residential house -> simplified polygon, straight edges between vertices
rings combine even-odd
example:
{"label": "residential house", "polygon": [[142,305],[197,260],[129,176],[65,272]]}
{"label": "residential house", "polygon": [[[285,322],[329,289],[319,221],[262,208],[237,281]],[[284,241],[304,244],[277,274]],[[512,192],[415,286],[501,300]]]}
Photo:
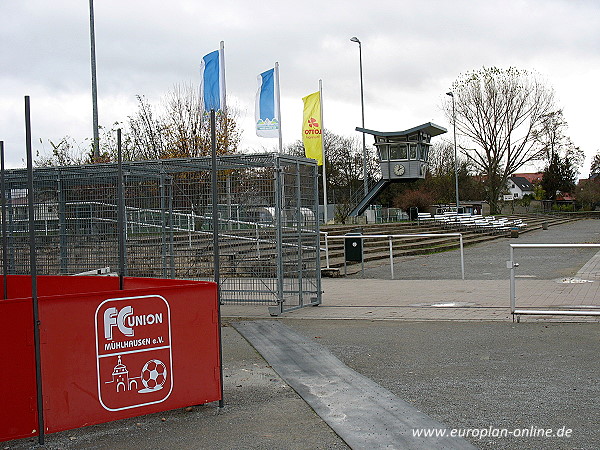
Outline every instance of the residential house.
{"label": "residential house", "polygon": [[534,188],[531,182],[526,178],[517,176],[513,176],[508,179],[507,184],[508,189],[515,199],[523,198],[526,195],[534,195]]}

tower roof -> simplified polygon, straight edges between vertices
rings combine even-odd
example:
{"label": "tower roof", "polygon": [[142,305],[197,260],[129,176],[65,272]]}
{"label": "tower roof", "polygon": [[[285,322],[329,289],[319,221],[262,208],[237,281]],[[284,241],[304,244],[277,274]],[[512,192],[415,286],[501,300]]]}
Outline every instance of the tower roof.
{"label": "tower roof", "polygon": [[431,122],[423,124],[403,131],[389,132],[384,132],[366,129],[360,127],[356,127],[356,131],[362,132],[376,136],[392,137],[393,136],[406,136],[417,132],[422,131],[428,134],[433,137],[447,132],[447,129]]}

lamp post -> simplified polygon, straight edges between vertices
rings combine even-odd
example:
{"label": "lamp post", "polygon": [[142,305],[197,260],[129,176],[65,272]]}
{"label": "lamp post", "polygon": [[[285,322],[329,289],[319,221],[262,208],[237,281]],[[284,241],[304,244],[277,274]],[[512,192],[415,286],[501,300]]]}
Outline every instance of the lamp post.
{"label": "lamp post", "polygon": [[452,106],[453,128],[454,150],[455,182],[456,204],[457,212],[458,214],[459,202],[458,177],[458,163],[457,154],[456,131],[456,125],[455,102],[454,93],[451,91],[445,94],[452,98]]}
{"label": "lamp post", "polygon": [[[364,112],[364,95],[363,82],[362,59],[362,54],[361,41],[356,37],[352,37],[350,41],[358,43],[359,49],[359,56],[360,78],[361,104],[362,129],[364,129],[365,125]],[[365,138],[365,134],[363,131],[362,136],[363,164],[363,181],[364,193],[365,197],[367,196],[369,191],[368,186],[367,159]]]}
{"label": "lamp post", "polygon": [[97,88],[96,71],[95,39],[94,22],[94,17],[93,0],[89,0],[90,22],[90,36],[91,58],[91,71],[93,115],[93,159],[95,160],[99,158],[99,136],[98,113]]}

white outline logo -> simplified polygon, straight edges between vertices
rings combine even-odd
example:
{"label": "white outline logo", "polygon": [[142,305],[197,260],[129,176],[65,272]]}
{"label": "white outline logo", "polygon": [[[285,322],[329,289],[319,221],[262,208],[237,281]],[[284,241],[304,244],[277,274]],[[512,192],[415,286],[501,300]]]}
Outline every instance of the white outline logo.
{"label": "white outline logo", "polygon": [[[99,403],[108,411],[117,411],[140,407],[163,402],[170,396],[173,388],[173,376],[170,309],[167,299],[159,295],[140,296],[107,299],[98,306],[95,313],[96,359]],[[108,407],[103,398],[103,393],[110,396],[127,392],[131,399],[131,394],[140,394],[138,402],[119,407]],[[141,301],[160,299],[165,306],[164,311],[143,315],[135,316],[136,306],[142,307]],[[147,354],[149,358],[140,363],[138,357],[137,368],[131,365],[126,355]],[[168,330],[168,336],[147,337],[149,329],[152,334],[157,328],[163,331]],[[148,395],[164,390],[165,395],[158,400],[148,401]],[[127,302],[122,306],[110,306],[101,313],[103,306],[111,302]],[[106,375],[106,364],[115,364],[111,376]],[[135,333],[138,328],[147,332],[142,334],[143,339],[135,339]],[[161,359],[165,354],[168,349],[168,362]],[[101,361],[104,368],[104,380],[101,374]],[[99,326],[105,329],[99,334]]]}

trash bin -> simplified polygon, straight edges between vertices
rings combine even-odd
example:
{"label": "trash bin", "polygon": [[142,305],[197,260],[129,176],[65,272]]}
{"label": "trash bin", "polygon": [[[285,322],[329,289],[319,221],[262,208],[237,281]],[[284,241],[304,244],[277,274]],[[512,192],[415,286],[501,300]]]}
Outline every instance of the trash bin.
{"label": "trash bin", "polygon": [[356,237],[362,235],[362,230],[353,232],[346,233],[344,241],[345,261],[362,262],[363,260],[363,247],[362,243],[363,239],[360,237]]}
{"label": "trash bin", "polygon": [[548,222],[542,222],[542,229],[544,230],[548,230]]}
{"label": "trash bin", "polygon": [[519,228],[517,227],[512,227],[510,230],[510,237],[513,238],[518,238],[519,236]]}

